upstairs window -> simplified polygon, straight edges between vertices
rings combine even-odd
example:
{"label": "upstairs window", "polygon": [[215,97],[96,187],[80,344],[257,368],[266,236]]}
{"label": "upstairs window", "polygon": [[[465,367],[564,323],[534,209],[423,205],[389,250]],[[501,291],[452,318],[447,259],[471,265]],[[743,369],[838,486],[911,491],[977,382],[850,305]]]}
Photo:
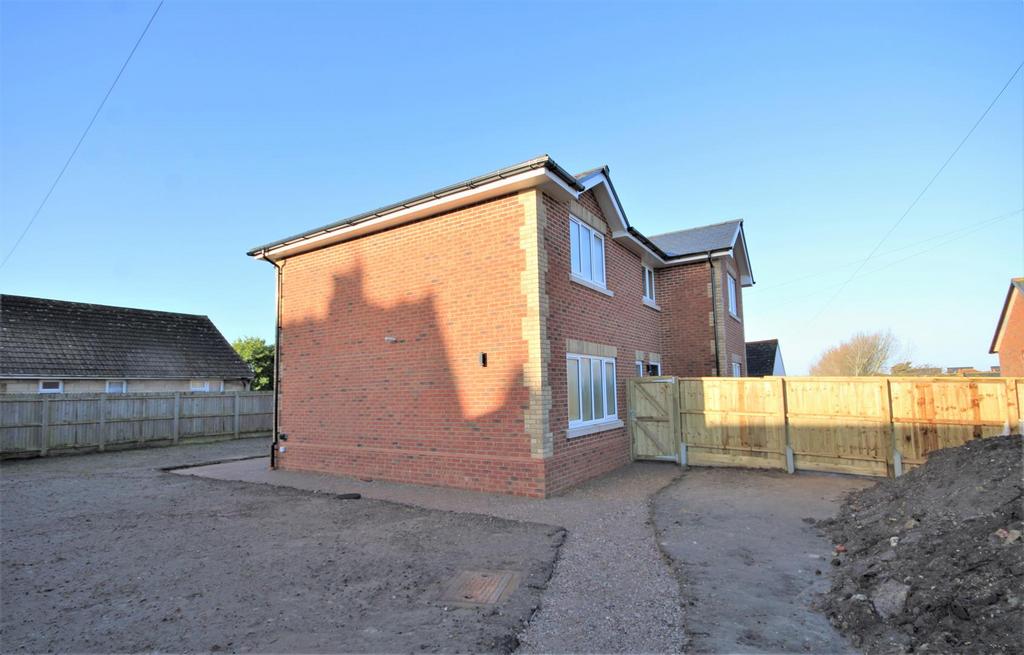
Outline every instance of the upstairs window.
{"label": "upstairs window", "polygon": [[106,393],[126,393],[127,389],[127,384],[125,380],[108,380],[106,383]]}
{"label": "upstairs window", "polygon": [[38,393],[63,393],[63,380],[40,380],[38,386]]}
{"label": "upstairs window", "polygon": [[604,236],[574,217],[570,217],[571,270],[573,276],[604,288],[606,286],[605,273]]}
{"label": "upstairs window", "polygon": [[643,265],[643,281],[644,285],[643,298],[653,303],[655,298],[654,269]]}
{"label": "upstairs window", "polygon": [[736,318],[739,318],[738,309],[738,303],[736,279],[730,274],[727,275],[728,299],[728,307],[730,315]]}

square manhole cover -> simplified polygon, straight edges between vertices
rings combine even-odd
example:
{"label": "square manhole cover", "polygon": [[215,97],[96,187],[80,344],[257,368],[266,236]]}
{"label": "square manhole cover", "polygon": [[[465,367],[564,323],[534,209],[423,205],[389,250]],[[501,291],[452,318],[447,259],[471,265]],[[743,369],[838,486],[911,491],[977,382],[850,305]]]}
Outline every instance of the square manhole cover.
{"label": "square manhole cover", "polygon": [[516,571],[486,570],[484,571],[461,571],[448,584],[442,594],[440,600],[457,606],[470,606],[493,605],[507,598],[519,585],[521,575]]}

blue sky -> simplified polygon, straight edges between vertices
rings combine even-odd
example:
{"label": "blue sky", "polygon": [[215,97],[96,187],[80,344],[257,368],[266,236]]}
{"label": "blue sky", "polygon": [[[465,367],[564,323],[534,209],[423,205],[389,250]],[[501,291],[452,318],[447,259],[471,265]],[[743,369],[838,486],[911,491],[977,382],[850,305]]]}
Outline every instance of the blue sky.
{"label": "blue sky", "polygon": [[[250,334],[273,337],[273,268],[244,256],[248,248],[546,152],[572,171],[607,163],[633,225],[651,234],[738,217],[744,218],[757,285],[745,292],[747,339],[779,337],[790,373],[803,373],[821,349],[860,330],[892,329],[914,361],[946,366],[994,364],[987,350],[1009,278],[1024,272],[1024,224],[1018,211],[1024,203],[1024,75],[1019,76],[929,192],[840,296],[827,302],[919,192],[1024,58],[1024,5],[1017,0],[990,2],[455,3],[203,3],[168,0],[54,195],[0,276],[3,292],[209,314],[229,339]],[[0,251],[5,255],[39,203],[156,4],[148,2],[4,2],[0,6]]]}

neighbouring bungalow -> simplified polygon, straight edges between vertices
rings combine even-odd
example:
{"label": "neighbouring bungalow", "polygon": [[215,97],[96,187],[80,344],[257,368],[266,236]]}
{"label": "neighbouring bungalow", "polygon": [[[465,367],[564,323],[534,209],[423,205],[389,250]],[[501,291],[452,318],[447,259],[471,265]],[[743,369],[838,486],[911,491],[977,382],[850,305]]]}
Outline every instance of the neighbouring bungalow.
{"label": "neighbouring bungalow", "polygon": [[1005,298],[990,348],[990,354],[997,354],[999,358],[999,375],[1004,376],[1024,376],[1024,276],[1011,279]]}
{"label": "neighbouring bungalow", "polygon": [[253,374],[207,316],[118,307],[0,294],[0,393],[129,393],[179,391],[190,392],[234,391],[247,389]]}
{"label": "neighbouring bungalow", "polygon": [[786,374],[780,347],[777,339],[746,342],[747,377],[786,376]]}
{"label": "neighbouring bungalow", "polygon": [[544,156],[255,248],[249,254],[277,268],[279,437],[273,463],[275,467],[542,497],[629,463],[631,445],[625,427],[627,379],[639,375],[713,376],[746,374],[742,289],[754,283],[742,220],[737,220],[647,237],[629,222],[606,166],[573,175]]}

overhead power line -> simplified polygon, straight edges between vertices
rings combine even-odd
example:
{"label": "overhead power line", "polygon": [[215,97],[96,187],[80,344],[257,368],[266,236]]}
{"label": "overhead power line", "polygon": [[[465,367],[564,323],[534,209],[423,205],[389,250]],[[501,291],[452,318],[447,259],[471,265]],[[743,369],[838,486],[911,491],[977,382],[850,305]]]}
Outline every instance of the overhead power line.
{"label": "overhead power line", "polygon": [[34,213],[0,264],[0,270],[6,265],[24,238],[31,228],[74,158],[114,89],[163,5],[165,0],[160,0],[128,55],[122,64],[116,76],[110,85],[83,132]]}
{"label": "overhead power line", "polygon": [[1016,77],[1024,65],[1023,60],[1013,72],[999,91],[970,129],[935,173],[914,199],[903,213],[886,232],[853,273],[826,302],[822,307],[810,320],[815,321],[845,289],[849,282],[857,276],[863,268],[872,258],[890,236],[910,213],[958,153]]}

